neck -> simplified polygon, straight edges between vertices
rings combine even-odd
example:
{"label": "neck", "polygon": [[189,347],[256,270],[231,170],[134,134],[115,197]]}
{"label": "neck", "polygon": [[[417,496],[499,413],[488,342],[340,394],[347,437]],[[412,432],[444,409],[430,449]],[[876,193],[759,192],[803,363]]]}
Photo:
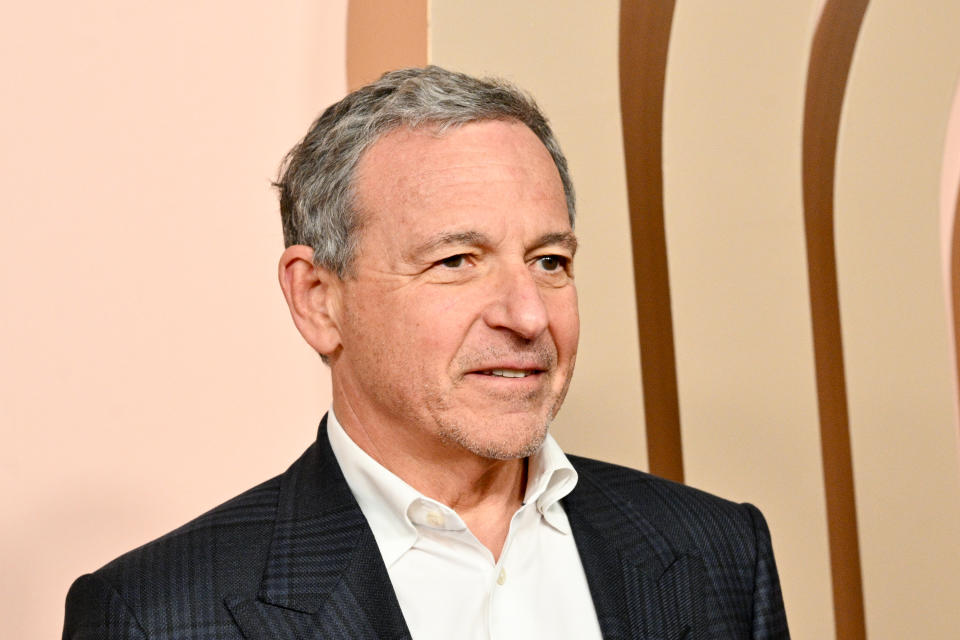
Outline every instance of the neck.
{"label": "neck", "polygon": [[527,482],[527,459],[500,460],[481,457],[456,445],[436,438],[428,443],[402,430],[381,425],[370,419],[361,419],[349,402],[338,402],[335,393],[334,410],[343,429],[356,444],[376,461],[422,494],[454,509],[481,543],[489,549],[495,558],[499,558],[513,515],[522,504]]}

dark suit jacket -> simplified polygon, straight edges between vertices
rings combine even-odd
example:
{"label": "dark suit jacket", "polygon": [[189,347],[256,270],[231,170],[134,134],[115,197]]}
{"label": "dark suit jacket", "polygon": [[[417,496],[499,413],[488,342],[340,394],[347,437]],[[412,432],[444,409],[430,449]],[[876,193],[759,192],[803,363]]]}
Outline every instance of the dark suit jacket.
{"label": "dark suit jacket", "polygon": [[[251,640],[358,638],[402,639],[410,636],[372,533],[349,489],[329,445],[324,420],[317,440],[285,473],[254,488],[180,528],[75,581],[67,597],[64,639]],[[740,505],[630,469],[570,456],[580,478],[574,490],[563,502],[579,550],[604,638],[657,640],[758,639],[789,638],[767,527],[759,511],[751,505]]]}

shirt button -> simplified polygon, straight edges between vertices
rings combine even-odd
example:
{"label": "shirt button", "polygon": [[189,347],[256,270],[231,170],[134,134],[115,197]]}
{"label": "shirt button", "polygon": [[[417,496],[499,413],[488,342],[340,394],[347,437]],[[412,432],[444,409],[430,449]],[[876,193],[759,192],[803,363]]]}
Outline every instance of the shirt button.
{"label": "shirt button", "polygon": [[429,511],[426,515],[426,519],[428,524],[433,527],[439,528],[443,526],[444,522],[444,517],[440,512],[436,511]]}
{"label": "shirt button", "polygon": [[505,568],[501,568],[499,574],[497,578],[497,583],[498,585],[502,585],[505,583],[506,579],[506,575]]}

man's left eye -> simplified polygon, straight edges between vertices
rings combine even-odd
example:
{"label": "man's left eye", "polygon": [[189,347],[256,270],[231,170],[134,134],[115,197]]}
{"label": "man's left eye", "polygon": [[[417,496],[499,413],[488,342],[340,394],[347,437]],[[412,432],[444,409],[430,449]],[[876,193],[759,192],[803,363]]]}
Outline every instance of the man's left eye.
{"label": "man's left eye", "polygon": [[464,254],[458,254],[446,258],[438,262],[442,265],[446,267],[455,269],[460,267],[464,265],[466,257]]}
{"label": "man's left eye", "polygon": [[564,257],[555,255],[546,255],[548,256],[543,256],[537,259],[541,268],[545,271],[556,271],[565,267],[568,261],[568,259]]}

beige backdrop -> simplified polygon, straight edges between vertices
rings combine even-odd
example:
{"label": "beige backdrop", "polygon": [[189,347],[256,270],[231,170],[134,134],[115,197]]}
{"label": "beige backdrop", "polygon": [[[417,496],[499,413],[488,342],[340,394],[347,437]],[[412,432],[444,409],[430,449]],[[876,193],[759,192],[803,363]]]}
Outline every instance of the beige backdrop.
{"label": "beige backdrop", "polygon": [[665,214],[673,303],[682,433],[687,482],[761,507],[771,528],[791,630],[797,638],[829,638],[833,631],[830,573],[807,284],[800,172],[805,66],[817,15],[815,1],[786,3],[689,1],[677,3],[668,62],[664,125]]}

